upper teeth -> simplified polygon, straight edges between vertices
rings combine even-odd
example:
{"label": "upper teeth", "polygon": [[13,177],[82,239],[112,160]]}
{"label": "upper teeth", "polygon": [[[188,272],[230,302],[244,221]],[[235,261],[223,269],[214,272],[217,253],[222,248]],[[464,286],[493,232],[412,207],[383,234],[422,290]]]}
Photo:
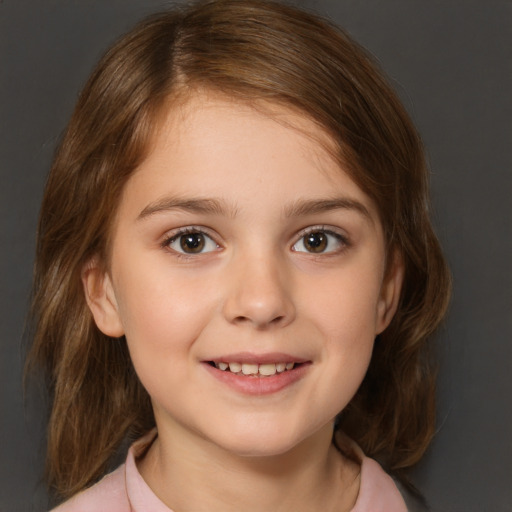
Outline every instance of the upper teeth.
{"label": "upper teeth", "polygon": [[225,363],[227,362],[215,362],[215,366],[222,371],[228,370],[233,373],[241,373],[244,375],[252,375],[271,376],[286,370],[290,370],[294,368],[295,363],[277,363],[255,364],[245,363],[243,364],[235,362]]}

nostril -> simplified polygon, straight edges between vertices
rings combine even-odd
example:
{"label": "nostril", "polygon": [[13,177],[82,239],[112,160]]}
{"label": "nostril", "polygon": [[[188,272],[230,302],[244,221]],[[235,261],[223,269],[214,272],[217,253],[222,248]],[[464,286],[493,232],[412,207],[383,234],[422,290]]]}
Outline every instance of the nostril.
{"label": "nostril", "polygon": [[254,326],[259,329],[265,329],[271,326],[278,326],[281,324],[285,323],[286,317],[285,315],[280,315],[273,318],[269,320],[261,319],[256,319],[258,318],[253,319],[250,317],[241,315],[234,318],[234,323],[241,324],[250,324]]}
{"label": "nostril", "polygon": [[279,301],[272,293],[254,296],[256,295],[243,292],[245,294],[234,294],[227,299],[223,307],[223,314],[229,322],[240,326],[251,325],[258,329],[265,329],[271,327],[283,326],[292,321],[295,315],[295,310],[289,298],[281,297]]}

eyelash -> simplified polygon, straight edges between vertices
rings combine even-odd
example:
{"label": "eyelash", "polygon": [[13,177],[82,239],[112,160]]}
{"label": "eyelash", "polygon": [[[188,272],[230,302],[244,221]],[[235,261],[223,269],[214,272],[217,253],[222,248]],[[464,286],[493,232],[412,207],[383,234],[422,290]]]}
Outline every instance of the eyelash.
{"label": "eyelash", "polygon": [[[303,252],[307,254],[320,256],[321,255],[328,255],[341,253],[351,245],[349,240],[345,235],[323,226],[311,226],[299,232],[296,240],[292,245],[292,251],[297,252]],[[204,227],[196,226],[188,226],[179,229],[163,240],[161,244],[162,248],[172,251],[175,256],[181,258],[190,258],[202,254],[201,252],[197,253],[191,253],[181,252],[173,249],[169,246],[181,237],[188,234],[201,234],[216,244],[218,249],[220,246]],[[293,248],[302,241],[303,245],[305,237],[314,233],[319,233],[334,237],[341,246],[341,248],[333,250],[319,252],[294,250]],[[329,242],[327,242],[327,249],[329,246]]]}
{"label": "eyelash", "polygon": [[[303,245],[306,237],[312,234],[319,233],[334,237],[341,247],[337,249],[320,252],[316,253],[311,251],[294,251],[297,252],[303,252],[315,256],[324,256],[342,253],[351,246],[350,240],[347,236],[325,226],[320,225],[306,228],[299,233],[297,240],[292,246],[292,248],[302,241]],[[329,246],[329,242],[327,242],[327,249]]]}
{"label": "eyelash", "polygon": [[207,230],[203,227],[197,226],[188,226],[179,229],[168,236],[163,240],[161,244],[162,248],[166,249],[173,252],[176,257],[185,259],[193,257],[200,254],[180,252],[171,248],[170,245],[181,237],[188,234],[200,234],[204,236],[215,243],[218,248],[219,245],[212,236],[208,234]]}

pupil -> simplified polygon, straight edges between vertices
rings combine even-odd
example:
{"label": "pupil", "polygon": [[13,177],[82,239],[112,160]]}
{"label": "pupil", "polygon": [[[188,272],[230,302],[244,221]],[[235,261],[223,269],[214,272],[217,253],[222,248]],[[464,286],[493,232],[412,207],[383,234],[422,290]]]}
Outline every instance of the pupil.
{"label": "pupil", "polygon": [[204,236],[200,233],[191,233],[182,236],[180,240],[180,245],[184,252],[193,253],[199,253],[204,247],[205,243]]}
{"label": "pupil", "polygon": [[311,252],[321,252],[325,250],[327,246],[327,237],[324,233],[320,232],[314,232],[307,235],[305,242],[307,249]]}

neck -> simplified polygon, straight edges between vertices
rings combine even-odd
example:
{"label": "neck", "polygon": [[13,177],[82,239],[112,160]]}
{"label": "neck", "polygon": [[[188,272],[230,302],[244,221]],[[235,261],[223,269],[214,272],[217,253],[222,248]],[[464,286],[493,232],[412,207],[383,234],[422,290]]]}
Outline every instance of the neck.
{"label": "neck", "polygon": [[359,467],[341,455],[332,444],[332,425],[327,426],[285,454],[263,457],[245,457],[228,452],[206,440],[188,433],[189,439],[180,438],[178,443],[175,436],[167,436],[159,430],[159,435],[146,455],[138,464],[142,476],[158,497],[175,512],[193,510],[198,512],[216,510],[227,512],[243,510],[249,512],[272,510],[276,512],[321,510],[341,512],[351,510],[356,500],[359,488]]}

